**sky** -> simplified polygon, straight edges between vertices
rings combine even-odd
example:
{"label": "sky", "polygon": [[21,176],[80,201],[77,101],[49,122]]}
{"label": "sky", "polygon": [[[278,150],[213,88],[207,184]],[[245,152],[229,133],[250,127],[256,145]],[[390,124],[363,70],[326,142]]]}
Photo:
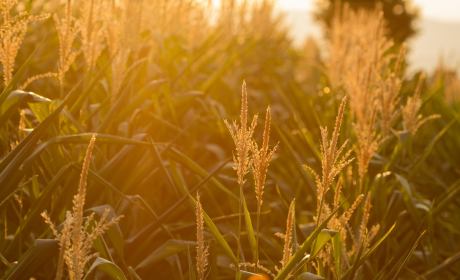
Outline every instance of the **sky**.
{"label": "sky", "polygon": [[[425,18],[434,19],[442,21],[455,21],[460,22],[460,0],[412,0],[413,3],[421,8],[422,12],[422,16]],[[278,0],[278,5],[284,10],[311,10],[313,6],[314,0]]]}

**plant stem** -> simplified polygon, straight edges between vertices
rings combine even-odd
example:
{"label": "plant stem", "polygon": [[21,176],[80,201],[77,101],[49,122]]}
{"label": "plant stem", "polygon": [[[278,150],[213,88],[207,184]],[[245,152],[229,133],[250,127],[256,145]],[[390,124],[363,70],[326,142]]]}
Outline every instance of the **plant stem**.
{"label": "plant stem", "polygon": [[240,184],[240,188],[239,207],[239,221],[238,225],[237,244],[237,272],[240,269],[238,264],[240,263],[240,242],[241,228],[241,224],[242,206],[243,188],[242,184],[241,186]]}
{"label": "plant stem", "polygon": [[[320,203],[320,207],[318,211],[316,224],[316,228],[318,228],[320,223],[321,214],[323,205],[324,197],[322,197]],[[316,244],[316,238],[313,242],[311,247],[312,249],[315,248]],[[311,270],[311,266],[309,261],[307,268],[307,271],[309,271]],[[309,260],[311,260],[312,261],[310,256]]]}
{"label": "plant stem", "polygon": [[318,227],[320,223],[320,219],[323,205],[323,200],[325,199],[321,198],[319,212],[318,210],[317,218],[316,227]]}
{"label": "plant stem", "polygon": [[258,265],[259,257],[258,252],[259,246],[259,242],[260,218],[260,205],[258,205],[257,210],[257,228],[256,243],[256,247],[255,264],[255,273],[258,273]]}

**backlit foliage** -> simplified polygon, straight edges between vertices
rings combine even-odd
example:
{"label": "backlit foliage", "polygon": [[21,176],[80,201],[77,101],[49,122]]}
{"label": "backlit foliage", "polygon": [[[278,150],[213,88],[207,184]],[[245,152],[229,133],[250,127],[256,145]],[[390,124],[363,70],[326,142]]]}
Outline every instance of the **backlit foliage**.
{"label": "backlit foliage", "polygon": [[459,81],[457,72],[441,63],[435,75],[406,72],[406,43],[386,32],[394,23],[386,14],[385,5],[359,9],[338,0],[323,46],[310,37],[304,48],[297,48],[273,0],[242,1],[224,0],[215,8],[206,0],[33,0],[2,0],[0,56],[3,82],[0,104],[0,279],[259,279],[302,279],[458,279],[460,254],[459,179]]}

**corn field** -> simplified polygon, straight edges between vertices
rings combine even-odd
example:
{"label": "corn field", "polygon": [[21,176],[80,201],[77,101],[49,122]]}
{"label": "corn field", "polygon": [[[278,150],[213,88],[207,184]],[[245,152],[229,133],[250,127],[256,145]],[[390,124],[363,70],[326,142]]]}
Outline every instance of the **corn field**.
{"label": "corn field", "polygon": [[455,71],[440,64],[435,73],[418,72],[409,76],[405,59],[408,48],[386,36],[387,23],[379,9],[351,9],[346,2],[337,8],[330,27],[325,30],[327,48],[321,48],[310,38],[301,49],[295,46],[281,15],[270,0],[243,1],[223,0],[218,8],[205,0],[1,0],[0,62],[3,70],[0,102],[0,279],[54,279],[58,280],[127,279],[221,280],[226,279],[302,279],[375,280],[398,279],[460,279],[460,94],[460,81]]}

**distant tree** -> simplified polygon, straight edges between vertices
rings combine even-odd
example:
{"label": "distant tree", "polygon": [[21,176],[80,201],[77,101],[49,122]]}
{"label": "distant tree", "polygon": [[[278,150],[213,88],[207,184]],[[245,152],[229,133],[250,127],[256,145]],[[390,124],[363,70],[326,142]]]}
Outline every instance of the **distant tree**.
{"label": "distant tree", "polygon": [[340,1],[334,0],[316,0],[316,8],[314,12],[314,18],[318,21],[325,23],[329,27],[333,16],[335,8],[337,4],[348,2],[352,9],[364,8],[369,9],[373,9],[379,3],[381,3],[384,17],[388,23],[388,35],[394,39],[398,43],[404,42],[409,38],[417,33],[417,30],[415,29],[413,24],[415,19],[419,18],[419,10],[413,5],[411,0],[385,0],[381,1],[373,0],[344,0]]}

